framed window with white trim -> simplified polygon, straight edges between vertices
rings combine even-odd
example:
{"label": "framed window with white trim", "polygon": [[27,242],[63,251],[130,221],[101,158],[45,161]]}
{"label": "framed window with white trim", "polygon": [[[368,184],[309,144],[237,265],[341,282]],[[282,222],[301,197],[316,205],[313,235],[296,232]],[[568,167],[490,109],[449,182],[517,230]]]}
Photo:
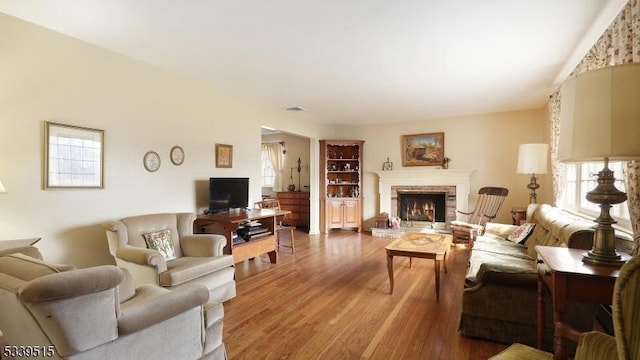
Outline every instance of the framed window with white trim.
{"label": "framed window with white trim", "polygon": [[51,122],[45,122],[44,167],[43,181],[44,189],[83,188],[104,188],[104,131],[95,129]]}
{"label": "framed window with white trim", "polygon": [[[586,200],[586,194],[597,186],[597,173],[604,168],[604,162],[587,162],[583,163],[568,163],[564,164],[566,184],[561,193],[561,197],[558,201],[558,205],[563,208],[584,215],[592,219],[598,217],[600,210],[599,205]],[[620,204],[612,205],[610,212],[611,216],[618,222],[618,226],[625,229],[631,229],[629,210],[626,201]],[[616,180],[615,185],[618,190],[625,192],[625,186],[623,178],[624,162],[609,162],[609,169],[613,171]]]}

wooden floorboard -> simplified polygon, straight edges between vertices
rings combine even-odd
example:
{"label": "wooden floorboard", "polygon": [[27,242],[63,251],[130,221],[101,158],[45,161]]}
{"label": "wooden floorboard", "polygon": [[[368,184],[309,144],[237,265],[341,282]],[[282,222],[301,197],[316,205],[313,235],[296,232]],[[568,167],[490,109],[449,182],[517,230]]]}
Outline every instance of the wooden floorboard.
{"label": "wooden floorboard", "polygon": [[394,293],[389,295],[389,282],[384,248],[390,239],[372,237],[368,234],[337,230],[327,235],[310,235],[296,230],[296,254],[285,248],[280,251],[278,264],[271,264],[266,255],[236,264],[237,297],[225,303],[224,339],[229,359],[370,359],[374,360],[407,359],[485,359],[507,347],[502,344],[465,338],[458,333],[463,283],[469,251],[464,247],[453,247],[447,260],[447,273],[442,272],[440,303],[435,300],[434,264],[432,260],[414,259],[411,269],[407,258],[394,257],[395,283]]}

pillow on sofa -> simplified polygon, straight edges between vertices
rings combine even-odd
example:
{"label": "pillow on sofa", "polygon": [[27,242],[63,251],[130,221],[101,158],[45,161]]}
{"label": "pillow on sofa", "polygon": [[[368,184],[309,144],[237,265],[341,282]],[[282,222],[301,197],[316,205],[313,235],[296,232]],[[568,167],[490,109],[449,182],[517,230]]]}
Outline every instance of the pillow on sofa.
{"label": "pillow on sofa", "polygon": [[533,231],[535,227],[535,223],[524,223],[514,230],[507,238],[507,240],[520,244],[524,244],[527,239]]}
{"label": "pillow on sofa", "polygon": [[176,258],[175,250],[171,236],[171,231],[168,229],[150,233],[144,235],[145,241],[147,245],[147,248],[159,251],[163,255],[166,260],[171,260]]}

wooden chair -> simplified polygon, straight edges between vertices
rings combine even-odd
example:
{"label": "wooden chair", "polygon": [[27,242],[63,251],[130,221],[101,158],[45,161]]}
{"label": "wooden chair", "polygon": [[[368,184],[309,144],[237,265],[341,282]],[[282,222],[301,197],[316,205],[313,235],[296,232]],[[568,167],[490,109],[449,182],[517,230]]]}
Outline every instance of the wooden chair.
{"label": "wooden chair", "polygon": [[450,226],[454,238],[454,242],[472,242],[476,235],[483,235],[486,223],[494,219],[501,208],[509,192],[508,189],[500,187],[483,187],[478,191],[479,196],[473,211],[469,212],[465,212],[457,210],[458,213],[469,216],[466,221],[451,221]]}
{"label": "wooden chair", "polygon": [[[295,226],[288,226],[283,224],[284,219],[286,215],[278,219],[276,231],[277,241],[279,246],[290,248],[293,254],[295,254],[295,245],[294,232],[296,228]],[[274,199],[268,199],[254,203],[255,207],[259,209],[274,209],[281,210],[280,204],[278,200]],[[281,240],[282,234],[288,231],[290,232],[290,245],[284,244]]]}

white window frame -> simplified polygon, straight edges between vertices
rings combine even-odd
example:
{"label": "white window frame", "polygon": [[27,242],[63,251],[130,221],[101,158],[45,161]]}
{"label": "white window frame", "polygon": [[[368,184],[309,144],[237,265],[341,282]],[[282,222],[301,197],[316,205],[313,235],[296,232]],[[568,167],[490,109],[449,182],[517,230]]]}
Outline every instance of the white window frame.
{"label": "white window frame", "polygon": [[[597,185],[597,175],[604,167],[604,162],[589,162],[577,164],[564,164],[565,174],[565,185],[561,193],[561,197],[558,201],[560,207],[572,211],[589,218],[594,219],[598,217],[600,212],[599,205],[589,202],[586,198],[586,193],[594,189]],[[630,231],[631,227],[630,218],[627,202],[626,201],[620,204],[612,205],[610,212],[613,219],[617,221],[616,227]],[[625,187],[623,177],[624,162],[610,162],[608,168],[614,172],[615,181],[615,185],[618,190],[625,192]]]}

